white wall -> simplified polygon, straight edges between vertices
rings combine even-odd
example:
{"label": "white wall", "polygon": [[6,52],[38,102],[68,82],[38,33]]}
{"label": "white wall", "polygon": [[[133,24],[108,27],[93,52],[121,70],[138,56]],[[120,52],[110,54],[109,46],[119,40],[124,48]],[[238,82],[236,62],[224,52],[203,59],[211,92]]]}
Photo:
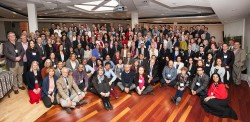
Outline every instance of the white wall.
{"label": "white wall", "polygon": [[245,38],[244,43],[246,52],[249,53],[247,57],[248,60],[247,61],[248,74],[250,77],[250,14],[245,20],[245,36],[244,40]]}

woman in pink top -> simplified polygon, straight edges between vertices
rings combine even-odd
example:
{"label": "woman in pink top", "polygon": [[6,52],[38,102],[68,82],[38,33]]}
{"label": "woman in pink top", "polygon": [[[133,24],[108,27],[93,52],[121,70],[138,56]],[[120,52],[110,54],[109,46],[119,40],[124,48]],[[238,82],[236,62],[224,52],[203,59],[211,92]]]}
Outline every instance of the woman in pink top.
{"label": "woman in pink top", "polygon": [[145,72],[145,69],[143,67],[139,67],[139,69],[138,73],[136,73],[134,80],[136,87],[136,91],[138,94],[138,95],[153,94],[153,87],[149,85],[148,80],[148,78]]}

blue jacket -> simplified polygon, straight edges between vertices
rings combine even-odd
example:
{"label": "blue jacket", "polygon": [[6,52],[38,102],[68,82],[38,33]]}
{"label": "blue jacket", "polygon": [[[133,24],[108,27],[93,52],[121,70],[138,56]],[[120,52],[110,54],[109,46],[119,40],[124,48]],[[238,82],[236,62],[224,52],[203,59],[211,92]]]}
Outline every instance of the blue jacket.
{"label": "blue jacket", "polygon": [[167,66],[165,66],[163,70],[162,75],[165,81],[166,80],[171,80],[171,82],[175,80],[177,75],[177,71],[175,67],[172,67],[171,69]]}
{"label": "blue jacket", "polygon": [[[41,96],[43,97],[44,96],[48,96],[49,86],[49,76],[46,76],[43,81],[42,85],[43,87],[42,88],[42,92]],[[53,91],[53,93],[57,93],[56,82],[58,78],[56,78],[58,77],[54,75],[53,79],[54,77],[54,83],[55,87]]]}

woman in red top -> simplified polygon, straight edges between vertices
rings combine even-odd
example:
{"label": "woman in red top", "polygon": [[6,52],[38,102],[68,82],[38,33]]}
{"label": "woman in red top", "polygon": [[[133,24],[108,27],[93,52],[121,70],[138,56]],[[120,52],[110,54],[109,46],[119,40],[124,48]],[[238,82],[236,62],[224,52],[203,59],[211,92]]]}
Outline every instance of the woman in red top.
{"label": "woman in red top", "polygon": [[145,72],[145,69],[141,66],[140,68],[139,66],[139,70],[138,72],[135,76],[135,79],[134,79],[136,87],[136,91],[138,94],[139,95],[153,94],[153,87],[149,85],[148,80],[148,78]]}
{"label": "woman in red top", "polygon": [[221,81],[219,74],[215,73],[214,73],[211,78],[212,78],[212,83],[208,91],[207,96],[201,103],[201,105],[204,109],[207,112],[219,117],[226,118],[232,118],[236,120],[238,119],[236,114],[234,110],[228,105],[228,99],[227,101],[228,94],[224,84]]}

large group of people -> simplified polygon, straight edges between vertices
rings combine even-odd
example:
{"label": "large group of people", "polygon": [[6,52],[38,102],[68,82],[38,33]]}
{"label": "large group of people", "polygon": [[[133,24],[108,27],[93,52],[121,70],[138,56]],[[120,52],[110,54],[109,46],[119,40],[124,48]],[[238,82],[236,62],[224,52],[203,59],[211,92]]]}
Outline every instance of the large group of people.
{"label": "large group of people", "polygon": [[7,66],[14,74],[14,84],[13,89],[15,94],[19,94],[18,89],[25,90],[25,86],[22,81],[28,86],[28,94],[30,98],[30,104],[38,103],[41,99],[46,107],[50,107],[54,104],[60,104],[69,114],[72,108],[89,102],[83,99],[87,92],[92,92],[100,97],[106,110],[112,110],[113,108],[110,102],[110,96],[119,99],[119,97],[115,88],[117,85],[121,91],[128,94],[135,92],[139,95],[154,95],[154,87],[158,82],[162,89],[168,86],[176,88],[176,94],[171,96],[172,101],[177,105],[181,102],[182,95],[186,89],[190,89],[192,95],[198,95],[201,99],[201,105],[205,111],[220,117],[229,117],[237,119],[237,115],[228,104],[228,95],[227,90],[230,84],[234,84],[237,86],[241,84],[241,72],[244,68],[246,57],[245,51],[241,47],[241,43],[230,39],[229,44],[217,41],[215,37],[210,35],[206,26],[202,25],[195,25],[189,28],[180,26],[158,25],[146,26],[136,25],[132,29],[129,24],[126,27],[119,24],[117,28],[112,25],[100,24],[90,26],[86,24],[75,25],[73,22],[68,28],[65,23],[61,26],[53,23],[48,31],[43,30],[28,34],[24,30],[22,34],[17,40],[14,32],[8,32],[8,40],[4,45],[4,52]]}

